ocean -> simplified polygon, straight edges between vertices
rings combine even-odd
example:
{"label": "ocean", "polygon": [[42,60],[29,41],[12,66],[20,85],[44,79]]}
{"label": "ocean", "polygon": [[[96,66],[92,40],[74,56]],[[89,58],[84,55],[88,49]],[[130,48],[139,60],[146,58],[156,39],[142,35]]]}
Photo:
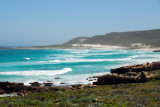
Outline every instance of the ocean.
{"label": "ocean", "polygon": [[[110,69],[111,69],[123,66],[135,64],[139,64],[149,62],[159,61],[160,55],[160,53],[155,53],[150,50],[128,50],[106,49],[18,49],[20,50],[4,49],[6,50],[1,49],[0,52],[0,81],[19,82],[23,82],[27,85],[31,82],[36,82],[34,81],[43,82],[48,80],[53,81],[54,85],[59,86],[61,82],[66,83],[65,85],[78,84],[84,84],[92,82],[87,80],[86,79],[86,78],[94,76],[102,75],[108,73],[110,73]],[[58,77],[61,79],[54,79]]]}

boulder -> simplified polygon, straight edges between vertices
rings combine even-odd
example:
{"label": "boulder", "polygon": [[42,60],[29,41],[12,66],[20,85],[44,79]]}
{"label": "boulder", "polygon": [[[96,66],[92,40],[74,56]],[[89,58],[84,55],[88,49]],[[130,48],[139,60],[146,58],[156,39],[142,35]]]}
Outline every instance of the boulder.
{"label": "boulder", "polygon": [[160,52],[160,50],[155,50],[152,52]]}
{"label": "boulder", "polygon": [[62,82],[59,84],[67,84],[63,82]]}
{"label": "boulder", "polygon": [[99,76],[94,76],[91,78],[97,78]]}
{"label": "boulder", "polygon": [[129,76],[136,76],[136,72],[127,72],[126,75]]}
{"label": "boulder", "polygon": [[53,78],[56,79],[60,79],[60,77],[55,77],[57,78]]}
{"label": "boulder", "polygon": [[4,94],[6,92],[4,90],[0,89],[0,94]]}
{"label": "boulder", "polygon": [[127,76],[120,74],[122,75],[114,74],[108,74],[104,75],[98,76],[98,78],[97,82],[93,82],[94,85],[111,85],[115,84],[128,83],[136,83],[140,82],[140,78],[139,77],[135,77]]}
{"label": "boulder", "polygon": [[24,84],[25,83],[14,82],[10,82],[6,81],[8,82],[0,82],[0,87],[4,87],[8,85],[19,85],[23,86]]}
{"label": "boulder", "polygon": [[21,93],[36,92],[43,92],[47,90],[43,87],[38,87],[28,86],[24,86],[24,84],[23,83],[9,82],[0,82],[0,87],[2,91],[3,89],[5,93],[20,92]]}
{"label": "boulder", "polygon": [[72,88],[78,89],[82,89],[86,86],[82,84],[75,84],[70,86],[72,86]]}
{"label": "boulder", "polygon": [[28,84],[31,84],[31,86],[40,87],[42,84],[38,82],[33,82]]}
{"label": "boulder", "polygon": [[51,87],[53,84],[53,82],[51,81],[47,81],[43,83],[45,87]]}
{"label": "boulder", "polygon": [[149,80],[145,77],[147,76],[147,72],[146,74],[144,71],[142,71],[140,76],[141,78],[141,82],[147,82]]}

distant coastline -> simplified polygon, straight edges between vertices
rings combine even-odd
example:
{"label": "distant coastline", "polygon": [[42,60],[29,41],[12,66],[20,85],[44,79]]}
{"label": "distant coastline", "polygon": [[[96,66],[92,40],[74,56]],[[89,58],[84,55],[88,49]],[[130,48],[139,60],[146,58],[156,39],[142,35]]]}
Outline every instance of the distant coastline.
{"label": "distant coastline", "polygon": [[65,43],[61,44],[44,46],[40,46],[18,47],[0,47],[0,49],[148,49],[159,50],[160,48],[160,43],[159,45],[160,37],[160,29],[152,29],[154,30],[139,31],[121,32],[114,32],[108,33],[104,35],[98,35],[91,37],[78,37],[71,40]]}
{"label": "distant coastline", "polygon": [[0,47],[0,49],[116,49],[131,50],[129,49],[134,50],[151,50],[155,51],[156,50],[160,50],[160,47],[137,47],[139,48],[135,47],[129,47],[115,46],[104,45],[96,44],[80,44],[82,45],[78,44],[75,44],[71,45],[59,45],[45,46],[40,46],[26,47]]}

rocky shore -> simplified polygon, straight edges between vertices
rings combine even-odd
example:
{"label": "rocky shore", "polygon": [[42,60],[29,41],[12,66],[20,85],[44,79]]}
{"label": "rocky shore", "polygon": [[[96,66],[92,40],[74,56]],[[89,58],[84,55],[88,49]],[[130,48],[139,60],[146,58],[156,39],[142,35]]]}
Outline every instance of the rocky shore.
{"label": "rocky shore", "polygon": [[151,62],[153,63],[139,64],[130,66],[126,66],[114,69],[111,69],[111,74],[109,74],[98,76],[98,78],[96,82],[93,82],[94,85],[104,85],[117,84],[136,83],[141,83],[150,81],[154,79],[158,79],[158,78],[160,79],[159,77],[160,71],[156,71],[156,70],[160,70],[160,62]]}
{"label": "rocky shore", "polygon": [[[86,87],[92,88],[97,86],[100,85],[113,85],[117,84],[136,83],[142,83],[150,81],[154,79],[160,79],[160,71],[156,71],[159,70],[160,70],[160,62],[151,62],[153,63],[139,64],[130,66],[126,66],[114,69],[111,69],[111,72],[112,73],[99,76],[96,76],[87,78],[88,81],[93,81],[93,84],[86,84],[88,85],[80,84],[76,84],[66,87],[58,87],[60,86],[53,87],[53,85],[52,81],[48,81],[44,83],[34,82],[29,84],[31,85],[29,86],[24,85],[24,83],[10,82],[0,82],[0,93],[1,95],[4,94],[17,93],[14,95],[18,95],[22,96],[25,95],[29,93],[42,92],[49,92],[62,90],[71,90],[82,89]],[[97,82],[94,82],[95,81]]]}
{"label": "rocky shore", "polygon": [[41,92],[48,92],[57,91],[62,90],[60,91],[67,90],[71,90],[82,89],[86,87],[90,87],[91,88],[95,86],[90,84],[85,85],[81,84],[76,84],[72,85],[69,87],[57,87],[59,86],[53,87],[53,83],[50,81],[49,81],[45,83],[34,82],[29,84],[32,84],[29,86],[24,85],[24,83],[12,82],[0,82],[0,95],[5,94],[3,95],[8,94],[8,97],[13,96],[12,94],[14,93],[14,96],[22,96],[26,95],[30,93]]}

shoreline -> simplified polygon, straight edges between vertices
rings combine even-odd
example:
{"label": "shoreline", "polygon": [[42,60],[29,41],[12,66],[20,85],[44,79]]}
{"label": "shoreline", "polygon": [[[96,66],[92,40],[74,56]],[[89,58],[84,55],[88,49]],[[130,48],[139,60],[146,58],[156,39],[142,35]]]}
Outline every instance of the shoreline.
{"label": "shoreline", "polygon": [[[55,90],[71,90],[82,89],[85,87],[96,87],[100,85],[114,85],[118,84],[135,83],[142,83],[150,81],[157,77],[155,76],[159,75],[155,73],[158,73],[153,71],[160,70],[160,62],[151,62],[153,63],[145,64],[139,64],[128,66],[124,66],[117,68],[111,69],[111,72],[107,74],[99,75],[91,77],[86,78],[89,79],[94,79],[96,80],[91,82],[93,83],[83,84],[64,85],[60,86],[53,86],[54,82],[50,81],[42,82],[44,83],[35,82],[29,83],[31,84],[30,86],[26,85],[25,86],[23,82],[0,82],[0,97],[10,96],[9,97],[15,96],[21,93],[24,95],[29,93],[40,92],[49,92]],[[152,72],[151,71],[153,72],[149,74],[148,72]],[[16,90],[18,91],[13,91]],[[16,93],[18,94],[15,94]]]}
{"label": "shoreline", "polygon": [[[56,80],[51,80],[53,81],[52,86],[46,86],[48,87],[42,86],[40,87],[39,85],[38,88],[35,84],[35,86],[30,85],[26,85],[24,82],[19,84],[24,84],[22,85],[17,85],[18,82],[0,82],[0,87],[0,93],[3,93],[3,90],[1,90],[2,89],[7,90],[9,89],[8,93],[9,92],[15,92],[12,90],[20,90],[16,93],[27,93],[25,94],[32,92],[50,92],[52,90],[71,90],[80,89],[86,87],[93,87],[95,85],[103,85],[125,83],[141,83],[141,74],[142,76],[141,72],[139,76],[139,74],[132,74],[138,76],[138,79],[137,77],[126,77],[126,75],[125,76],[120,73],[116,72],[116,75],[114,71],[113,73],[112,70],[114,68],[109,68],[111,69],[111,72],[107,72],[107,71],[102,74],[96,74],[95,73],[96,77],[91,77],[94,75],[86,75],[89,77],[84,77],[82,78],[86,78],[82,80],[89,81],[85,83],[80,83],[81,78],[77,78],[76,82],[73,83],[68,81],[62,81],[63,78],[59,77],[54,77],[54,79],[57,78],[61,79],[57,81],[59,81],[59,84],[55,84],[56,82]],[[132,68],[128,68],[128,67],[132,67],[138,71],[139,71],[139,67],[141,67],[141,65],[143,65],[142,67],[143,71],[149,70],[147,71],[155,70],[151,68],[144,69],[147,67],[145,62],[148,62],[146,61],[142,64],[136,64],[136,65],[133,63],[131,63],[135,65],[124,65],[118,66],[118,67],[114,65],[115,70],[116,69],[121,69],[128,72],[131,71],[127,69],[129,69],[133,70]],[[108,79],[112,82],[109,82],[101,83],[98,79],[102,77],[102,79],[110,78]],[[3,88],[2,84],[6,84],[5,87],[6,88]],[[152,79],[152,76],[151,76],[147,74],[148,77]],[[37,84],[41,84],[44,82],[37,81],[40,82]],[[34,83],[35,82],[36,84],[36,80],[31,81]],[[118,83],[114,82],[116,81],[120,81]],[[7,85],[8,83],[13,85]],[[150,50],[152,51],[154,49],[149,49]],[[147,49],[149,48],[145,49],[145,50],[149,50]],[[48,76],[47,79],[48,80],[49,80]],[[90,80],[90,84],[88,84],[89,82]],[[138,51],[133,51],[136,52]],[[111,78],[112,76],[112,80]],[[121,70],[120,71],[121,73]],[[128,73],[127,75],[128,76]]]}
{"label": "shoreline", "polygon": [[28,50],[26,49],[31,50],[35,50],[33,49],[37,50],[40,49],[38,50],[42,50],[45,49],[43,50],[48,49],[60,49],[64,50],[67,49],[65,50],[70,49],[104,49],[109,50],[113,49],[126,50],[144,50],[157,51],[155,50],[159,51],[160,49],[160,48],[137,48],[123,47],[116,47],[108,46],[106,47],[97,47],[83,48],[71,47],[73,48],[52,48],[54,47],[50,48],[52,47],[40,48],[34,48],[30,47],[24,48],[0,48],[2,50],[12,49],[15,50],[24,50],[22,49],[26,50],[24,49]]}

